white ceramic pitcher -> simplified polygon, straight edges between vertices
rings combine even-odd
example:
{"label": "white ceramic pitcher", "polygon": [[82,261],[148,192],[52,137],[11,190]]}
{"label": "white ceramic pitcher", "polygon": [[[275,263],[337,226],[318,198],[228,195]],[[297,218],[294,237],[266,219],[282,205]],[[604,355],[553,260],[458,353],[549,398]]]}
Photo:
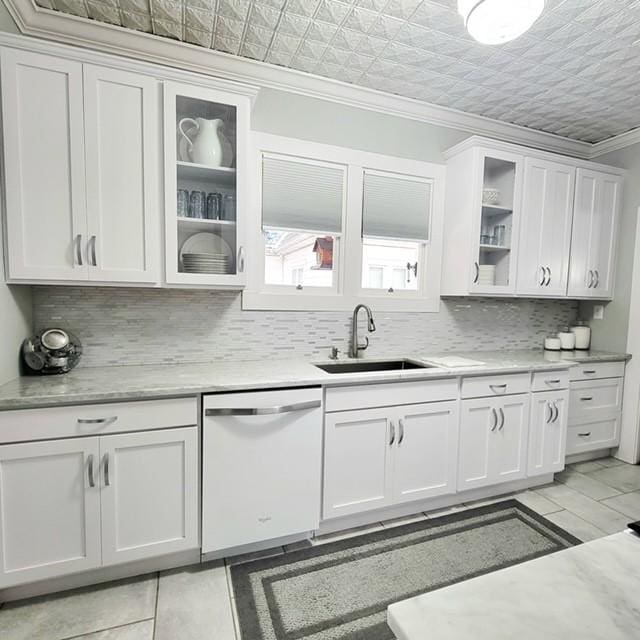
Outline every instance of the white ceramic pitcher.
{"label": "white ceramic pitcher", "polygon": [[[182,118],[178,124],[178,129],[180,133],[186,141],[188,154],[192,162],[213,167],[218,167],[222,166],[223,157],[222,156],[223,142],[220,130],[224,123],[222,119],[209,119],[199,118]],[[183,128],[184,123],[191,125],[190,129],[191,137],[186,134]]]}

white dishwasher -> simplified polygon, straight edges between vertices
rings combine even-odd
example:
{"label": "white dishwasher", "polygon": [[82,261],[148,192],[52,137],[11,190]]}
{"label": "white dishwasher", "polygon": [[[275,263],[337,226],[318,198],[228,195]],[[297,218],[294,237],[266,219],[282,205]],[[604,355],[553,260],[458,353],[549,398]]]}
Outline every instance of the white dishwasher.
{"label": "white dishwasher", "polygon": [[322,416],[322,391],[319,387],[281,390],[215,394],[203,397],[203,478],[202,553],[208,553],[314,530],[319,526],[321,502]]}

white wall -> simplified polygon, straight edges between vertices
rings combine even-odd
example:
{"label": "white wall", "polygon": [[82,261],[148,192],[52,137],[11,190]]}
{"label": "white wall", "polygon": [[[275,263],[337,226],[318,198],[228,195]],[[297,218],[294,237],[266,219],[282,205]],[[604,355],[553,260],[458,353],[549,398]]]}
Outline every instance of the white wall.
{"label": "white wall", "polygon": [[0,1],[0,31],[12,33],[19,33],[19,30],[16,24],[3,2]]}

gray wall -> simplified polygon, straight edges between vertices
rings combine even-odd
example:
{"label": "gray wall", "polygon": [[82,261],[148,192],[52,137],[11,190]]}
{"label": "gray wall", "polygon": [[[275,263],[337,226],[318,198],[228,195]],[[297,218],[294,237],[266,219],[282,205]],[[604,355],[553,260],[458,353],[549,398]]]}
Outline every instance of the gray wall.
{"label": "gray wall", "polygon": [[10,14],[8,10],[2,1],[0,1],[0,31],[12,33],[19,33],[19,30],[15,22]]}
{"label": "gray wall", "polygon": [[626,169],[629,172],[624,185],[620,225],[614,300],[606,304],[603,320],[592,320],[592,303],[582,303],[580,312],[584,319],[588,319],[592,327],[592,343],[595,348],[616,351],[625,351],[629,326],[629,314],[631,285],[637,221],[637,212],[640,205],[640,143],[627,148],[598,157],[596,161]]}

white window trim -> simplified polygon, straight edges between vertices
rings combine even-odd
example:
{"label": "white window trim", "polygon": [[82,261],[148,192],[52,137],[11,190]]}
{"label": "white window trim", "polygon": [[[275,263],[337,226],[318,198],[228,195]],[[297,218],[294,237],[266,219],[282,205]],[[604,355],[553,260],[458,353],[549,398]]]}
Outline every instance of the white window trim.
{"label": "white window trim", "polygon": [[[435,312],[439,311],[444,211],[445,169],[443,165],[377,154],[257,132],[251,132],[252,164],[248,183],[255,187],[249,195],[248,218],[248,282],[242,296],[243,310],[309,310],[318,311],[351,310],[357,303],[369,304],[374,311],[396,311]],[[321,162],[346,165],[346,199],[343,217],[343,234],[338,237],[333,288],[309,287],[297,291],[292,285],[264,285],[264,246],[261,215],[262,155],[270,153]],[[433,181],[431,221],[428,242],[423,245],[420,272],[421,288],[416,291],[404,290],[391,294],[384,290],[362,289],[362,186],[364,170],[403,175]]]}

